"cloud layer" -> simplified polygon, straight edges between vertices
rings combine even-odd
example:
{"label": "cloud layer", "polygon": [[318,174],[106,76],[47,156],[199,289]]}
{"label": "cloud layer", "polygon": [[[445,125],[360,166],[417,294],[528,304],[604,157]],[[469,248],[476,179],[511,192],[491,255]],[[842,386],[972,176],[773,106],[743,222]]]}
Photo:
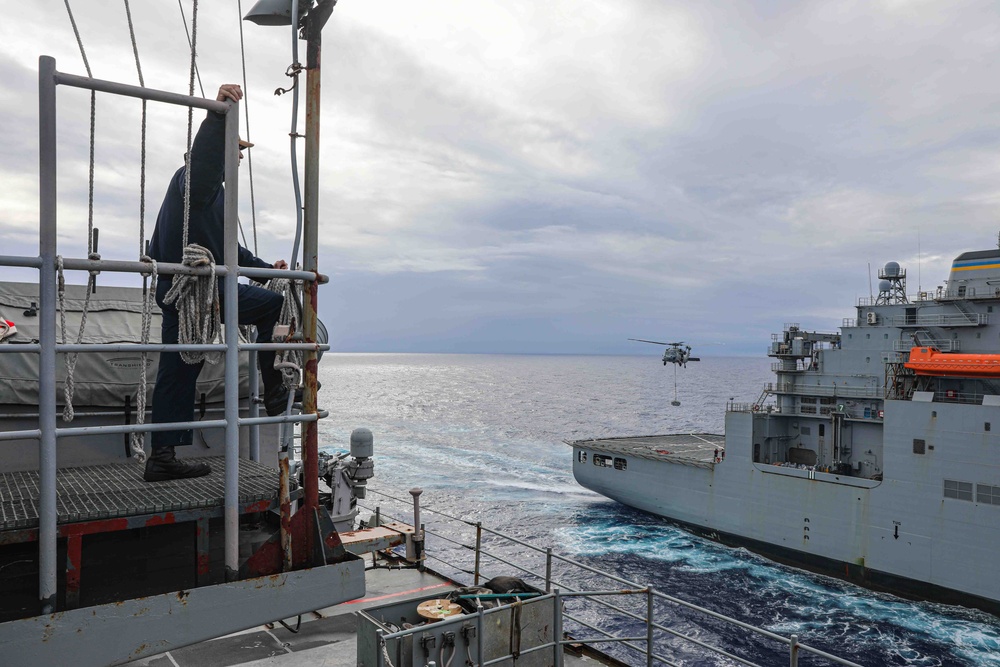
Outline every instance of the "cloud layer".
{"label": "cloud layer", "polygon": [[[994,2],[881,1],[705,3],[661,0],[502,2],[340,1],[324,33],[320,268],[334,278],[320,301],[335,349],[352,351],[640,352],[627,337],[725,342],[725,353],[759,353],[784,321],[833,330],[868,290],[868,272],[893,259],[910,268],[911,291],[940,284],[955,254],[994,246],[1000,217],[1000,95],[991,84],[1000,54],[1000,10]],[[66,12],[28,2],[17,20],[0,24],[0,112],[4,117],[0,241],[13,255],[37,253],[37,172],[36,56],[54,55],[62,72],[84,72]],[[246,227],[255,216],[260,254],[272,260],[291,252],[295,214],[289,175],[290,96],[270,93],[289,83],[290,33],[244,23],[255,208],[251,214],[247,164],[243,170],[241,217]],[[107,256],[135,259],[139,232],[139,104],[98,97],[96,214]],[[88,211],[89,95],[60,88],[60,215],[62,252],[82,254]],[[189,52],[178,8],[143,3],[132,8],[146,86],[186,92]],[[95,77],[128,82],[137,80],[123,7],[76,5],[77,21]],[[200,75],[209,96],[221,82],[242,81],[237,3],[201,3],[198,34]],[[167,179],[182,159],[187,122],[183,109],[150,109],[144,222],[148,236]]]}

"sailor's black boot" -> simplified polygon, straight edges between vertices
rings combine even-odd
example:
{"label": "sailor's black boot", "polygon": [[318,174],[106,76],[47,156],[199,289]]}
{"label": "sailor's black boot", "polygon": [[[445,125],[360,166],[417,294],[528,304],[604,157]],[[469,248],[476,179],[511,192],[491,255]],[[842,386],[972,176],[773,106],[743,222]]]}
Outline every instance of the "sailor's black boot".
{"label": "sailor's black boot", "polygon": [[206,475],[211,472],[210,466],[206,463],[186,461],[176,458],[174,446],[155,447],[146,462],[144,478],[148,482],[155,482],[175,479],[194,478]]}
{"label": "sailor's black boot", "polygon": [[[284,385],[278,385],[265,392],[264,399],[265,410],[268,416],[272,416],[283,415],[286,411],[287,406],[288,390]],[[303,396],[302,387],[296,389],[293,401],[293,403],[301,403]]]}

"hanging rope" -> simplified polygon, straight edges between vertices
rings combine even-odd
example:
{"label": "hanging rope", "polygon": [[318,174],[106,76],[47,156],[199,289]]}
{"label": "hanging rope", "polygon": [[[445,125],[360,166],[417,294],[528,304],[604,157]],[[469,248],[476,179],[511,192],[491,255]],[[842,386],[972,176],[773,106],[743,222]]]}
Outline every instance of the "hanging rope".
{"label": "hanging rope", "polygon": [[[221,328],[221,321],[217,280],[214,273],[215,264],[211,251],[197,244],[189,244],[184,249],[182,262],[184,266],[194,267],[209,266],[211,270],[209,276],[183,275],[175,275],[170,288],[163,299],[165,304],[172,305],[177,309],[179,325],[178,342],[182,344],[214,343],[217,339]],[[217,364],[222,357],[216,352],[195,352],[181,351],[181,358],[187,363],[192,364],[204,361],[211,364]]]}
{"label": "hanging rope", "polygon": [[[67,377],[64,386],[64,403],[63,420],[70,423],[74,418],[73,398],[75,390],[75,380],[74,375],[79,353],[74,352],[66,355]],[[62,255],[56,255],[58,288],[57,292],[61,324],[61,342],[66,344],[66,321],[64,264]],[[81,344],[87,320],[92,292],[97,271],[91,271],[86,289],[85,298],[76,344]]]}
{"label": "hanging rope", "polygon": [[[144,294],[142,309],[142,320],[141,341],[144,345],[149,341],[152,317],[152,312],[158,280],[158,267],[156,261],[144,254],[140,259],[151,264],[150,284]],[[140,381],[136,396],[137,419],[136,424],[143,425],[145,416],[147,391],[147,352],[142,352],[141,357]],[[130,436],[130,444],[133,455],[141,463],[145,463],[147,457],[144,448],[144,435],[133,431]]]}
{"label": "hanging rope", "polygon": [[[267,283],[266,288],[283,295],[284,299],[282,307],[276,326],[287,325],[287,335],[273,337],[272,342],[279,343],[287,342],[295,333],[297,328],[301,325],[302,315],[299,298],[300,288],[299,282],[284,278],[274,278]],[[274,364],[275,368],[280,370],[284,386],[293,391],[299,384],[300,373],[303,363],[303,352],[299,350],[281,350],[276,352]]]}
{"label": "hanging rope", "polygon": [[[238,23],[240,31],[241,60],[242,66],[244,98],[243,109],[246,131],[246,141],[251,142],[249,114],[249,100],[246,70],[246,63],[243,28],[241,0],[238,0]],[[252,224],[253,251],[254,255],[258,255],[258,246],[255,211],[255,203],[253,169],[253,154],[250,150],[247,157],[248,163],[251,208]],[[244,245],[246,245],[246,238],[240,223],[240,231],[243,236]]]}
{"label": "hanging rope", "polygon": [[[205,96],[204,89],[201,83],[199,71],[193,57],[195,49],[197,34],[196,24],[198,7],[197,6],[197,0],[194,0],[193,7],[192,30],[189,32],[186,18],[181,0],[177,1],[186,35],[192,55],[192,65],[193,71],[197,74],[199,87],[203,97]],[[193,85],[192,83],[190,95],[193,95]],[[191,37],[194,32],[194,38]]]}
{"label": "hanging rope", "polygon": [[[206,276],[174,275],[171,287],[164,297],[164,303],[175,307],[178,312],[179,323],[178,342],[182,344],[195,344],[216,342],[221,326],[219,306],[218,282],[214,273],[215,261],[209,250],[197,244],[189,244],[190,194],[190,168],[193,126],[193,107],[188,107],[187,149],[185,159],[183,229],[182,237],[183,253],[182,264],[189,267],[208,266],[213,270]],[[189,41],[191,48],[191,59],[189,81],[189,95],[193,97],[196,72],[198,0],[193,0],[192,23]],[[186,363],[193,364],[203,361],[213,364],[218,363],[220,355],[208,352],[181,352],[180,356]]]}
{"label": "hanging rope", "polygon": [[[145,209],[146,149],[147,102],[144,98],[141,103],[140,191],[139,214],[139,260],[152,264],[151,281],[148,285],[144,275],[143,281],[142,326],[140,343],[144,345],[149,342],[150,326],[158,276],[156,262],[145,253],[144,215]],[[147,391],[147,375],[148,353],[144,351],[140,355],[140,381],[136,393],[136,425],[144,425]],[[124,0],[137,74],[140,86],[145,87],[131,12],[129,0]],[[131,453],[143,464],[147,458],[144,449],[144,436],[136,431],[130,434]]]}
{"label": "hanging rope", "polygon": [[[97,261],[101,259],[94,246],[95,235],[93,222],[94,214],[95,148],[96,110],[96,91],[91,91],[90,110],[90,135],[88,197],[88,259]],[[64,411],[64,420],[68,422],[75,418],[72,403],[74,391],[74,375],[79,353],[66,354],[67,377],[64,389],[65,406]],[[100,272],[96,269],[90,269],[85,300],[81,318],[81,322],[76,343],[81,344],[86,324],[90,303],[91,295],[95,291],[96,277]],[[60,311],[62,323],[62,342],[65,343],[65,282],[63,261],[61,255],[57,257]],[[80,34],[68,0],[63,0],[81,53],[88,78],[93,76]]]}

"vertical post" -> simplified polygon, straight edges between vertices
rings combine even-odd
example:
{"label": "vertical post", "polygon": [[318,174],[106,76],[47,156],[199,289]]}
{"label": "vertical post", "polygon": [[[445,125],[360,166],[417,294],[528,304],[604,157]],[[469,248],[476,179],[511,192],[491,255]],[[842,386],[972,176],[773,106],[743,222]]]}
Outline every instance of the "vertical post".
{"label": "vertical post", "polygon": [[[259,416],[259,406],[257,401],[260,391],[260,386],[258,367],[258,352],[255,350],[249,352],[249,391],[250,395],[249,408],[249,418],[255,418]],[[251,461],[260,462],[259,432],[259,425],[254,425],[249,427],[249,454]],[[255,330],[250,340],[256,342],[257,338],[257,334]]]}
{"label": "vertical post", "polygon": [[40,344],[39,361],[39,479],[40,485],[39,508],[39,597],[43,615],[55,611],[57,588],[57,554],[56,437],[56,282],[55,259],[57,251],[57,183],[56,179],[57,157],[56,132],[56,64],[53,58],[43,55],[39,60],[39,251],[41,262],[39,277],[39,340]]}
{"label": "vertical post", "polygon": [[413,525],[414,529],[413,542],[414,551],[413,556],[418,567],[422,572],[423,552],[423,526],[420,520],[420,509],[419,498],[422,493],[422,489],[415,487],[409,491],[413,499]]}
{"label": "vertical post", "polygon": [[376,650],[377,654],[376,661],[376,667],[386,667],[384,661],[385,641],[383,638],[384,631],[381,629],[376,629]]}
{"label": "vertical post", "polygon": [[797,635],[793,634],[790,638],[790,667],[797,667],[798,663],[798,655],[799,651],[798,644],[798,639]]}
{"label": "vertical post", "polygon": [[480,578],[481,554],[482,530],[482,526],[481,522],[476,522],[476,539],[475,556],[474,579],[474,585],[478,587]]}
{"label": "vertical post", "polygon": [[481,603],[477,598],[477,626],[476,630],[478,666],[482,667],[486,659],[484,652],[484,648],[485,642],[484,637],[485,625],[485,612]]}
{"label": "vertical post", "polygon": [[548,547],[546,550],[546,563],[545,586],[545,591],[550,593],[551,589],[552,561],[552,548]]}
{"label": "vertical post", "polygon": [[654,590],[652,586],[647,586],[647,640],[646,661],[647,667],[652,667],[653,663],[654,647]]}
{"label": "vertical post", "polygon": [[[303,249],[303,270],[318,273],[318,222],[321,77],[321,30],[329,13],[322,17],[318,7],[306,16],[307,50],[306,92],[306,121],[304,185]],[[319,508],[318,491],[318,425],[315,420],[302,424],[302,456],[304,476],[304,509]],[[317,338],[318,282],[308,281],[304,283],[303,306],[303,334],[306,342],[315,343]],[[315,350],[306,350],[304,357],[304,380],[303,413],[315,415],[317,407],[317,384],[318,356]]]}
{"label": "vertical post", "polygon": [[238,504],[239,482],[239,393],[238,310],[238,157],[239,107],[237,103],[230,103],[225,126],[225,189],[224,256],[227,272],[224,283],[225,366],[225,509],[225,557],[226,579],[230,581],[237,579],[239,568],[239,515]]}
{"label": "vertical post", "polygon": [[563,663],[563,651],[562,646],[563,632],[562,603],[559,589],[555,588],[552,592],[554,593],[553,604],[553,636],[554,646],[553,663],[555,667],[562,667]]}

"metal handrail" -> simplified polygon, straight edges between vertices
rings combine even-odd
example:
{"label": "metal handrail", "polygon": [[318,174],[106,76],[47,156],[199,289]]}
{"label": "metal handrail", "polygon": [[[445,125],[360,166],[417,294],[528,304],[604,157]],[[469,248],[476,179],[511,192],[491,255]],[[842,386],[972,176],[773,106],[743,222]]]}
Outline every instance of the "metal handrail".
{"label": "metal handrail", "polygon": [[[236,250],[238,189],[236,144],[239,130],[239,104],[185,95],[58,72],[53,57],[41,56],[39,62],[39,253],[37,257],[0,256],[0,265],[37,269],[39,273],[39,343],[6,347],[0,351],[37,353],[39,358],[39,386],[38,429],[0,434],[0,441],[21,437],[39,440],[39,597],[42,613],[53,613],[57,597],[57,532],[56,459],[58,438],[95,432],[93,427],[57,428],[56,352],[159,351],[170,349],[225,350],[225,417],[220,420],[165,424],[125,425],[98,427],[101,433],[153,432],[159,430],[225,428],[225,565],[228,578],[235,578],[239,565],[238,496],[239,472],[239,426],[289,422],[309,424],[325,416],[307,397],[308,414],[277,417],[257,417],[257,404],[252,404],[249,418],[240,419],[239,390],[239,353],[244,350],[305,350],[310,356],[330,347],[309,343],[240,343],[238,339],[238,277],[281,277],[316,284],[327,282],[327,277],[314,270],[295,271],[238,266]],[[67,344],[58,342],[56,316],[57,200],[57,117],[56,88],[63,85],[181,106],[205,109],[225,114],[225,212],[224,221],[225,259],[220,266],[194,269],[171,263],[157,264],[157,271],[164,274],[215,275],[223,278],[225,338],[224,345],[170,346],[163,344]],[[63,258],[63,269],[151,274],[153,266],[147,262]],[[257,439],[251,438],[252,450]]]}
{"label": "metal handrail", "polygon": [[[730,624],[787,646],[792,666],[797,665],[799,652],[805,652],[846,667],[861,667],[855,663],[799,642],[797,635],[786,637],[718,613],[706,608],[647,587],[642,587],[626,579],[553,552],[551,548],[544,548],[494,529],[421,505],[420,510],[476,529],[477,536],[486,533],[506,542],[545,555],[547,568],[544,574],[516,564],[482,547],[481,541],[477,539],[475,544],[467,544],[424,527],[424,533],[444,540],[475,554],[476,569],[471,572],[462,566],[434,556],[427,555],[465,574],[472,574],[475,581],[479,581],[481,557],[486,556],[544,582],[547,591],[556,585],[551,594],[558,600],[569,597],[580,598],[646,624],[647,637],[652,637],[654,630],[666,633],[700,648],[752,667],[760,667],[751,661],[656,622],[653,615],[652,599],[661,600]],[[600,576],[625,586],[627,590],[605,591],[579,591],[551,577],[553,561],[563,563],[579,570]],[[544,646],[561,646],[570,643],[593,643],[614,641],[644,654],[649,665],[654,659],[669,665],[675,664],[665,657],[655,652],[651,643],[644,649],[634,643],[636,637],[613,637],[607,632],[561,609],[562,605],[558,605],[560,619],[564,616],[575,623],[601,634],[603,638],[586,638],[560,639]],[[646,617],[602,598],[617,595],[634,595],[637,591],[647,593],[650,600]],[[411,501],[369,488],[370,492],[408,506]],[[359,502],[359,506],[393,520],[406,520],[389,516],[380,507],[370,508]],[[389,639],[408,634],[412,631],[404,631],[391,635],[382,635],[382,639]],[[486,665],[502,660],[496,659],[481,664]],[[538,596],[532,602],[550,598]],[[561,628],[561,619],[555,627]]]}

